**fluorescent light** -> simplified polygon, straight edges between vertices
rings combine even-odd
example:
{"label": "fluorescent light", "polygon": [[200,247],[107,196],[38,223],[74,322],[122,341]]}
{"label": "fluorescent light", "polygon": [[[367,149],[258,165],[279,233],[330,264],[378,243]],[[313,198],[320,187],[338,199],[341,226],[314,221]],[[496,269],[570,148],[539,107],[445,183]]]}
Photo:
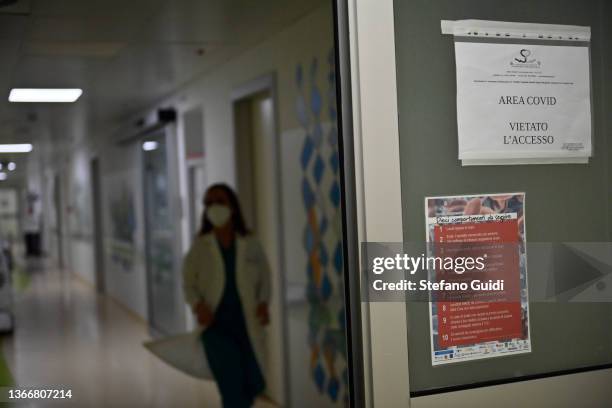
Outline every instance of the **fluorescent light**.
{"label": "fluorescent light", "polygon": [[59,88],[55,89],[49,88],[14,88],[10,91],[9,100],[11,102],[35,102],[68,103],[75,102],[83,93],[82,89],[74,88]]}
{"label": "fluorescent light", "polygon": [[143,150],[146,151],[152,151],[157,149],[158,147],[158,142],[154,141],[145,141],[142,146]]}
{"label": "fluorescent light", "polygon": [[7,179],[7,174],[4,172],[0,172],[0,181],[3,181]]}
{"label": "fluorescent light", "polygon": [[12,162],[9,162],[7,166],[8,166],[8,170],[10,171],[14,171],[16,168],[16,163]]}
{"label": "fluorescent light", "polygon": [[27,153],[31,152],[33,148],[32,144],[27,143],[25,144],[0,144],[0,153]]}

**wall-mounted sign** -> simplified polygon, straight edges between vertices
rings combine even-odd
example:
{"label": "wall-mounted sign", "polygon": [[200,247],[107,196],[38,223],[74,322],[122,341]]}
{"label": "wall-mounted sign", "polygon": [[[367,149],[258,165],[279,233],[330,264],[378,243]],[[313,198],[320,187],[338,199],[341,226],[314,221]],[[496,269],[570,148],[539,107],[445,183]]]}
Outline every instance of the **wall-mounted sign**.
{"label": "wall-mounted sign", "polygon": [[430,305],[431,353],[432,365],[437,365],[531,352],[527,279],[527,262],[525,228],[525,193],[509,193],[462,196],[431,197],[425,198],[426,224],[426,236],[430,255],[449,257],[465,262],[470,258],[482,263],[470,272],[447,269],[443,264],[435,265],[429,271],[429,281],[434,282],[444,289],[431,298]]}
{"label": "wall-mounted sign", "polygon": [[455,44],[457,76],[457,107],[459,158],[464,165],[491,164],[570,163],[586,163],[592,152],[592,144],[589,48],[585,46],[546,45],[472,42],[467,39],[458,39]]}

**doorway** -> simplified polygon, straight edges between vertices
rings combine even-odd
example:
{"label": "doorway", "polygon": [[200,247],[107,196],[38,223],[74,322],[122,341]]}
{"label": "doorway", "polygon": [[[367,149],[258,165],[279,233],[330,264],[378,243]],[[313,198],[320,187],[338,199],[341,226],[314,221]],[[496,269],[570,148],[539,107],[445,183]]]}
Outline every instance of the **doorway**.
{"label": "doorway", "polygon": [[105,289],[104,268],[104,242],[103,219],[101,201],[102,197],[101,190],[101,184],[99,162],[99,158],[93,158],[90,162],[90,170],[93,218],[94,261],[95,281],[95,286],[98,293],[104,293]]}
{"label": "doorway", "polygon": [[275,79],[272,74],[254,81],[235,91],[233,95],[233,106],[236,154],[236,184],[246,221],[253,234],[259,239],[268,258],[271,270],[272,296],[270,307],[271,323],[269,327],[266,343],[267,347],[266,378],[270,397],[283,406],[286,398],[286,359],[284,299],[281,290],[284,286],[281,270],[283,252],[282,243],[282,224],[280,204],[279,145],[277,135],[277,123],[275,101]]}
{"label": "doorway", "polygon": [[61,271],[64,267],[63,244],[63,223],[62,204],[61,179],[59,174],[54,175],[53,191],[53,195],[55,215],[55,219],[56,251],[58,267]]}

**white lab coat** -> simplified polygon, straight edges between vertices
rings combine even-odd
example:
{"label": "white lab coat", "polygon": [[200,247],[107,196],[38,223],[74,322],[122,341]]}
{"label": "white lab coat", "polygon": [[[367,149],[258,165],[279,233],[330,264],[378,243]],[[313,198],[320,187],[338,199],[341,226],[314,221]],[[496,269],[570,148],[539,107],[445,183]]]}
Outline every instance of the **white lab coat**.
{"label": "white lab coat", "polygon": [[[241,302],[249,336],[261,369],[265,374],[265,332],[256,315],[257,305],[264,301],[269,304],[270,296],[270,271],[268,262],[264,252],[257,239],[252,236],[236,236],[236,283]],[[221,300],[225,286],[225,273],[223,260],[215,235],[211,233],[199,236],[195,239],[184,261],[183,272],[183,286],[186,300],[192,307],[200,301],[204,301],[212,310],[214,314]],[[197,332],[207,329],[200,327]]]}

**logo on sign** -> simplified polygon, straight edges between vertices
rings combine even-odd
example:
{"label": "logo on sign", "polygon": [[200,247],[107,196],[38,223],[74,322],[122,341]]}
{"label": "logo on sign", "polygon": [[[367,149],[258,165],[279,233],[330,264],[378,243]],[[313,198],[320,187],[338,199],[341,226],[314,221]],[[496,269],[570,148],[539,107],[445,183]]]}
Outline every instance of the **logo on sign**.
{"label": "logo on sign", "polygon": [[521,49],[518,54],[510,63],[511,67],[526,68],[541,68],[541,62],[534,58],[532,58],[532,51],[528,49]]}

